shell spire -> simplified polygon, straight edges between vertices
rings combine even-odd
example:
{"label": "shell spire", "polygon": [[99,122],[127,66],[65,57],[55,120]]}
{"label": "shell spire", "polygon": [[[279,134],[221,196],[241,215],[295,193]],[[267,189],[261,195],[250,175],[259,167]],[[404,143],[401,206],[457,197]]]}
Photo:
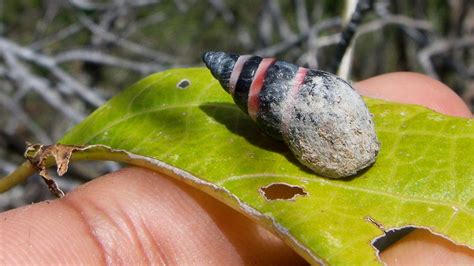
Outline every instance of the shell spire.
{"label": "shell spire", "polygon": [[222,52],[205,52],[202,57],[202,59],[206,65],[211,71],[212,75],[218,80],[223,88],[227,91],[229,91],[229,82],[232,71],[236,62],[239,57],[239,55],[234,54],[230,54]]}
{"label": "shell spire", "polygon": [[206,52],[203,56],[203,60],[214,76],[225,90],[231,94],[236,104],[255,121],[264,132],[277,139],[284,140],[298,160],[318,174],[333,178],[339,178],[353,175],[374,163],[379,150],[380,145],[377,139],[371,115],[362,99],[347,82],[327,72],[300,67],[281,60],[250,55],[240,55],[222,52]]}

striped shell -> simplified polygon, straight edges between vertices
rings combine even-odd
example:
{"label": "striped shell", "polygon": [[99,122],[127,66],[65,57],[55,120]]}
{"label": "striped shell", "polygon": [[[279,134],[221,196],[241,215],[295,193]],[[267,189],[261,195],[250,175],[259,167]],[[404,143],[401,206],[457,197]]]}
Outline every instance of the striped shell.
{"label": "striped shell", "polygon": [[360,96],[347,82],[330,73],[299,67],[284,61],[256,56],[248,55],[239,55],[221,52],[206,52],[203,56],[203,60],[214,76],[226,91],[231,94],[236,104],[255,121],[264,132],[277,139],[283,140],[301,163],[313,170],[317,174],[332,178],[340,178],[350,176],[371,165],[375,160],[379,149],[379,145],[370,113]]}

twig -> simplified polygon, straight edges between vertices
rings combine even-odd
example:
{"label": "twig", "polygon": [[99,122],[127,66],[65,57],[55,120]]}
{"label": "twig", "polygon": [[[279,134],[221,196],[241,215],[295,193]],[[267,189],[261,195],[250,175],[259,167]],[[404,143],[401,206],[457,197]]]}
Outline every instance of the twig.
{"label": "twig", "polygon": [[44,1],[44,10],[45,8],[44,14],[42,18],[36,21],[36,22],[33,26],[34,26],[33,39],[35,40],[44,35],[48,29],[48,28],[58,13],[59,9],[60,9],[60,5],[59,5],[53,1]]}
{"label": "twig", "polygon": [[65,116],[74,121],[77,122],[81,121],[85,116],[72,109],[67,107],[64,100],[56,93],[50,89],[50,84],[45,80],[34,75],[24,66],[20,63],[12,53],[9,53],[7,49],[3,49],[3,53],[6,62],[9,67],[7,71],[6,75],[15,81],[22,86],[25,86],[31,88],[37,92],[41,97],[53,107],[65,115]]}
{"label": "twig", "polygon": [[310,24],[308,18],[308,14],[306,6],[306,1],[304,0],[296,0],[295,3],[295,7],[297,23],[299,31],[300,32],[305,32],[309,30],[310,26]]}
{"label": "twig", "polygon": [[62,29],[56,33],[50,36],[48,36],[31,44],[29,47],[34,50],[38,50],[43,48],[47,46],[48,45],[58,42],[65,39],[78,32],[82,29],[82,26],[76,23],[74,23]]}
{"label": "twig", "polygon": [[283,53],[287,51],[293,47],[297,46],[309,39],[310,34],[314,34],[314,32],[319,32],[333,28],[340,27],[341,20],[338,18],[332,18],[320,22],[311,27],[308,31],[301,34],[295,37],[265,48],[255,51],[254,54],[258,54],[264,56],[274,56]]}
{"label": "twig", "polygon": [[63,82],[75,92],[85,100],[94,106],[97,107],[103,104],[104,100],[100,96],[93,92],[88,88],[84,86],[77,81],[64,71],[58,67],[56,63],[53,58],[44,55],[33,51],[33,50],[20,46],[15,43],[8,40],[0,36],[0,49],[7,53],[11,53],[23,59],[34,62],[39,65],[47,69],[52,73],[62,82]]}
{"label": "twig", "polygon": [[[318,68],[317,66],[311,65],[310,60],[312,60],[312,58],[315,58],[317,65],[317,58],[313,57],[313,56],[317,55],[317,51],[322,49],[323,48],[329,46],[336,45],[340,42],[341,34],[339,33],[335,33],[335,34],[324,36],[318,36],[314,43],[309,45],[314,45],[307,51],[301,54],[297,61],[298,64],[303,65],[308,62],[309,67],[314,68]],[[314,49],[314,54],[312,50],[312,49]]]}
{"label": "twig", "polygon": [[183,0],[175,0],[173,1],[178,10],[182,13],[184,13],[188,11],[189,7]]}
{"label": "twig", "polygon": [[277,26],[278,31],[282,39],[291,39],[295,38],[295,34],[292,31],[286,19],[282,14],[279,2],[280,1],[268,0],[266,1],[265,2],[267,7],[273,19]]}
{"label": "twig", "polygon": [[[302,65],[307,64],[308,68],[318,69],[318,48],[317,41],[318,43],[319,32],[311,32],[308,39],[307,44],[307,51],[303,61],[301,56],[298,63]],[[310,26],[306,4],[306,0],[295,0],[295,6],[296,16],[298,28],[300,33],[305,32],[309,30]]]}
{"label": "twig", "polygon": [[159,52],[139,44],[137,44],[128,40],[115,35],[96,24],[92,20],[85,16],[79,16],[79,19],[82,24],[97,36],[97,37],[108,41],[137,54],[154,60],[161,63],[170,63],[174,62],[174,58],[167,54]]}
{"label": "twig", "polygon": [[363,35],[371,32],[378,31],[382,28],[388,25],[393,25],[410,28],[415,29],[428,31],[432,31],[433,27],[431,23],[427,20],[423,20],[413,19],[409,17],[401,15],[393,15],[385,17],[367,23],[360,26],[360,27],[356,34],[355,39]]}
{"label": "twig", "polygon": [[221,14],[224,21],[230,24],[234,23],[235,22],[235,18],[231,11],[227,6],[223,0],[208,0],[212,7],[217,10],[217,12]]}
{"label": "twig", "polygon": [[113,66],[115,67],[133,70],[142,74],[147,74],[156,72],[166,69],[163,65],[154,63],[138,62],[133,61],[117,57],[98,51],[83,49],[77,49],[75,50],[71,50],[58,54],[54,57],[55,61],[59,64],[64,63],[70,61],[84,61]]}
{"label": "twig", "polygon": [[32,134],[42,143],[52,143],[51,139],[45,131],[34,122],[34,120],[30,119],[29,115],[26,114],[16,101],[12,101],[8,96],[1,92],[0,93],[0,104],[6,107],[12,113],[14,118],[22,123],[25,127],[29,129]]}
{"label": "twig", "polygon": [[269,13],[268,9],[264,8],[263,8],[259,17],[259,20],[257,24],[257,28],[260,40],[261,40],[264,46],[266,46],[272,43],[273,27],[271,15]]}
{"label": "twig", "polygon": [[440,40],[435,42],[427,47],[423,49],[419,52],[418,59],[425,72],[429,75],[434,78],[439,79],[438,75],[432,64],[431,59],[434,56],[438,54],[456,49],[460,49],[468,47],[474,47],[474,36],[470,35],[472,36],[467,36],[462,38],[445,41]]}
{"label": "twig", "polygon": [[135,23],[130,23],[121,35],[121,36],[125,38],[133,34],[139,29],[165,21],[167,17],[162,13],[154,13],[152,14],[139,20],[135,21]]}
{"label": "twig", "polygon": [[[107,10],[113,8],[117,6],[117,2],[121,2],[119,1],[110,1],[113,3],[102,3],[97,1],[81,0],[69,0],[70,3],[77,8],[84,10],[95,11],[100,11]],[[127,1],[125,2],[127,6],[132,7],[138,7],[150,5],[154,4],[159,3],[159,0],[136,0],[132,1]]]}
{"label": "twig", "polygon": [[346,0],[346,7],[345,12],[343,16],[344,29],[341,36],[341,40],[336,49],[336,53],[334,58],[335,62],[334,65],[338,67],[337,73],[340,77],[344,79],[348,79],[351,71],[352,60],[353,54],[353,37],[366,12],[371,8],[370,0]]}

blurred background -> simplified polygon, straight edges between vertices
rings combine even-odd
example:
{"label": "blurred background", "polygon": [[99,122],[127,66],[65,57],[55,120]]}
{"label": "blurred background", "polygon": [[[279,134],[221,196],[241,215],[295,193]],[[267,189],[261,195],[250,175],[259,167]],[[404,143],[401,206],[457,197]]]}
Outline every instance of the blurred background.
{"label": "blurred background", "polygon": [[[220,50],[265,56],[275,56],[297,64],[334,72],[334,60],[345,18],[344,12],[353,0],[262,0],[102,0],[0,0],[0,176],[6,175],[22,162],[26,142],[52,144],[73,126],[114,95],[149,74],[176,67],[204,66],[199,59],[204,50]],[[413,71],[426,74],[447,84],[474,110],[474,0],[374,0],[371,10],[365,14],[355,36],[352,68],[347,77],[354,81],[393,71]],[[0,195],[0,211],[52,197],[40,178],[30,178],[26,183]],[[65,178],[58,179],[60,186],[66,191],[86,180],[118,168],[114,163],[81,163],[73,165]]]}

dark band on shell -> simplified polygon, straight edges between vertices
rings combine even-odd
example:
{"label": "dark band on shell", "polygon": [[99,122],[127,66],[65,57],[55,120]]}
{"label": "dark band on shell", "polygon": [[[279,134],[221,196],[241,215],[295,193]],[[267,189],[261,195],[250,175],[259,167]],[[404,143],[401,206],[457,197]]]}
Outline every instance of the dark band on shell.
{"label": "dark band on shell", "polygon": [[203,60],[213,75],[220,83],[225,90],[231,94],[236,104],[255,121],[264,132],[277,139],[284,140],[299,161],[318,174],[333,178],[338,178],[354,175],[359,171],[373,164],[378,153],[379,145],[371,116],[365,104],[359,94],[345,81],[332,74],[323,71],[307,69],[284,61],[248,55],[239,55],[221,52],[206,52],[203,56]]}

